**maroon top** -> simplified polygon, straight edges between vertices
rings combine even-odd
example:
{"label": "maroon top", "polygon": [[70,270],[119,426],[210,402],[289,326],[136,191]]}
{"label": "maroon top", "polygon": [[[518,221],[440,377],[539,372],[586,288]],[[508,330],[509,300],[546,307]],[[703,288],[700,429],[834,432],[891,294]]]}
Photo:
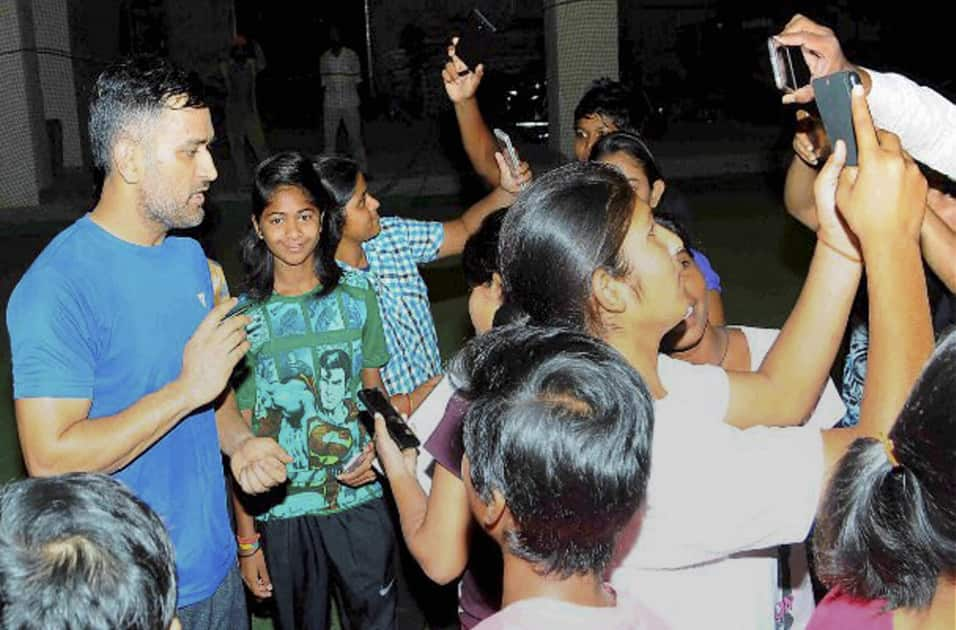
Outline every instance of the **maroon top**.
{"label": "maroon top", "polygon": [[[472,536],[468,563],[461,580],[460,599],[460,620],[462,627],[468,630],[500,610],[503,568],[500,549],[490,537],[479,531]],[[423,447],[443,467],[461,480],[461,462],[464,451],[462,436],[463,420],[469,406],[467,402],[456,394],[448,402],[444,415]]]}
{"label": "maroon top", "polygon": [[854,598],[844,593],[838,588],[834,588],[826,596],[817,607],[807,626],[807,630],[893,630],[893,611],[887,609],[887,604],[885,600],[863,600]]}

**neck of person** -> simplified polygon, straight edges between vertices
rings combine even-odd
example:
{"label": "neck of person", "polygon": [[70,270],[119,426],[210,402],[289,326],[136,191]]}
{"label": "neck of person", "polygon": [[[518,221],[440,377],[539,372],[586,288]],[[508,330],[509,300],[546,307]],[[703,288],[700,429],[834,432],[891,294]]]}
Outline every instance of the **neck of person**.
{"label": "neck of person", "polygon": [[302,295],[315,289],[319,285],[319,280],[315,273],[314,260],[310,258],[299,265],[291,266],[275,259],[273,277],[273,289],[275,293],[285,296],[295,296]]}
{"label": "neck of person", "polygon": [[99,226],[114,236],[129,243],[146,247],[161,245],[168,233],[168,227],[149,218],[138,197],[138,191],[115,181],[116,175],[111,174],[106,177],[100,197],[90,214],[90,219]]}
{"label": "neck of person", "polygon": [[573,575],[567,578],[562,578],[557,574],[541,574],[533,564],[504,551],[503,556],[504,571],[502,603],[502,608],[522,600],[537,598],[547,598],[582,606],[599,607],[610,607],[616,604],[613,594],[604,587],[600,572]]}
{"label": "neck of person", "polygon": [[902,608],[896,609],[893,613],[893,630],[947,630],[953,628],[956,617],[956,576],[942,576],[938,578],[936,591],[930,605],[924,609]]}
{"label": "neck of person", "polygon": [[362,243],[343,237],[340,242],[336,250],[335,259],[357,269],[363,269],[369,265],[363,248],[361,247]]}
{"label": "neck of person", "polygon": [[658,375],[658,352],[661,335],[614,326],[610,328],[603,337],[606,342],[620,352],[628,362],[641,376],[654,399],[658,400],[666,397],[667,393]]}

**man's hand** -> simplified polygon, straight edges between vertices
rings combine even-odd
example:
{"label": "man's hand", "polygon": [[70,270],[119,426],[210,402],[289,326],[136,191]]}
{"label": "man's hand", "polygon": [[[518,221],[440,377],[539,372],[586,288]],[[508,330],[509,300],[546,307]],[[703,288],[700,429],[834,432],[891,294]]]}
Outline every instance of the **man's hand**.
{"label": "man's hand", "polygon": [[810,166],[817,167],[820,160],[828,156],[832,148],[829,144],[829,140],[820,121],[802,109],[798,109],[796,113],[797,126],[792,145],[795,153],[801,160]]}
{"label": "man's hand", "polygon": [[246,339],[245,327],[252,321],[242,314],[223,319],[230,309],[238,303],[238,299],[230,298],[211,310],[199,325],[186,345],[183,353],[182,368],[178,380],[186,394],[188,403],[195,409],[217,398],[224,390],[227,382],[235,367],[251,346]]}
{"label": "man's hand", "polygon": [[448,49],[448,55],[449,59],[442,71],[442,77],[448,97],[454,104],[474,97],[483,76],[484,70],[483,64],[478,64],[472,71],[460,74],[470,69],[455,53],[455,46],[459,38],[455,37]]}
{"label": "man's hand", "polygon": [[[855,66],[848,61],[844,55],[839,42],[832,30],[816,23],[802,15],[796,14],[775,38],[779,44],[789,46],[800,46],[805,60],[813,78],[817,78],[845,70],[856,70]],[[801,87],[794,92],[783,96],[782,103],[806,103],[812,101],[814,97],[812,85]]]}
{"label": "man's hand", "polygon": [[239,562],[240,570],[243,581],[253,596],[259,599],[265,599],[272,596],[273,586],[268,571],[263,552],[259,549],[249,556],[239,556]]}
{"label": "man's hand", "polygon": [[519,163],[517,173],[513,172],[510,165],[501,152],[495,152],[495,159],[498,166],[500,177],[500,182],[499,186],[504,190],[512,194],[517,194],[531,182],[533,175],[528,163],[523,161]]}
{"label": "man's hand", "polygon": [[903,238],[918,240],[927,198],[927,183],[913,160],[903,152],[899,138],[894,134],[875,130],[862,86],[855,86],[851,95],[851,106],[859,157],[859,167],[846,167],[841,174],[836,194],[837,206],[854,233],[860,238],[864,250],[869,246],[878,246],[885,241]]}
{"label": "man's hand", "polygon": [[376,474],[372,467],[375,458],[374,449],[372,443],[368,443],[364,449],[361,461],[357,468],[350,472],[341,474],[337,476],[337,480],[341,483],[350,487],[358,487],[372,482],[376,480]]}
{"label": "man's hand", "polygon": [[234,477],[244,492],[248,494],[259,494],[287,480],[286,465],[294,460],[273,438],[260,437],[250,437],[240,444],[230,458],[230,467]]}

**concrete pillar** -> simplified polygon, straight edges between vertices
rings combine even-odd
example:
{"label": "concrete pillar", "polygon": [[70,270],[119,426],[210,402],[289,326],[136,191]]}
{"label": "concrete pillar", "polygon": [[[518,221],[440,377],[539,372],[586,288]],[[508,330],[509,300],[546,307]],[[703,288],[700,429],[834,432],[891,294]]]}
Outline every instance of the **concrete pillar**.
{"label": "concrete pillar", "polygon": [[39,203],[39,191],[52,180],[46,133],[45,116],[39,78],[39,65],[36,52],[31,1],[27,0],[0,0],[0,45],[4,54],[0,55],[0,134],[0,208],[35,205]]}
{"label": "concrete pillar", "polygon": [[578,101],[594,79],[605,77],[617,80],[619,75],[618,56],[618,0],[582,0],[570,2],[566,0],[544,0],[544,19],[548,86],[549,142],[552,148],[567,157],[573,157],[573,111]]}
{"label": "concrete pillar", "polygon": [[82,167],[82,154],[75,85],[71,48],[67,2],[63,0],[33,0],[33,18],[36,46],[41,52],[38,56],[40,81],[46,119],[59,119],[62,132],[62,153],[63,165],[69,167]]}

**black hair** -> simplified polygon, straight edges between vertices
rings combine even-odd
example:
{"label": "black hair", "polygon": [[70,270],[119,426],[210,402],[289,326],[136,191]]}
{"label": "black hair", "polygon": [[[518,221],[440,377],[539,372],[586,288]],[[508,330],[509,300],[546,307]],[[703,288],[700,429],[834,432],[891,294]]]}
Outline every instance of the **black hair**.
{"label": "black hair", "polygon": [[[277,192],[282,188],[293,187],[300,189],[321,212],[321,231],[315,253],[314,272],[321,284],[317,296],[329,294],[338,285],[342,272],[335,260],[335,253],[340,239],[341,229],[335,229],[334,202],[326,190],[317,174],[311,157],[299,152],[283,152],[266,159],[257,166],[254,176],[251,216],[261,225],[263,212]],[[274,257],[264,240],[260,238],[255,228],[251,225],[242,240],[240,254],[245,272],[244,289],[254,301],[264,301],[270,297],[274,288]]]}
{"label": "black hair", "polygon": [[652,399],[641,377],[619,353],[598,339],[565,329],[507,325],[473,339],[455,359],[452,371],[470,405],[463,422],[463,439],[474,489],[486,504],[496,491],[502,495],[517,527],[505,533],[508,552],[533,564],[541,574],[569,575],[604,572],[610,560],[618,534],[637,512],[644,499],[649,471],[653,413]]}
{"label": "black hair", "polygon": [[173,100],[179,98],[184,100],[175,103],[176,109],[191,108],[206,108],[203,86],[194,76],[188,74],[167,59],[151,55],[139,55],[121,59],[109,66],[99,74],[93,87],[89,111],[89,132],[94,166],[105,174],[111,171],[111,154],[118,132],[125,131],[137,134],[143,133],[143,129],[133,129],[152,123]]}
{"label": "black hair", "polygon": [[538,178],[522,193],[509,211],[502,226],[499,247],[499,259],[506,303],[521,309],[535,324],[563,326],[582,331],[599,325],[590,300],[592,275],[600,267],[620,278],[629,272],[620,250],[632,220],[635,194],[625,178],[614,167],[594,162],[574,162],[555,169]]}
{"label": "black hair", "polygon": [[[949,334],[939,345],[916,384],[889,435],[892,445],[873,438],[856,439],[839,463],[828,488],[815,528],[814,545],[818,574],[827,585],[839,587],[851,596],[864,599],[886,599],[890,608],[925,608],[932,601],[939,577],[956,578],[956,416],[953,412],[953,393],[956,389],[956,334]],[[889,452],[899,464],[891,463]]]}
{"label": "black hair", "polygon": [[352,366],[348,353],[339,348],[335,348],[326,351],[320,356],[318,362],[320,370],[342,369],[347,375],[351,374]]}
{"label": "black hair", "polygon": [[363,172],[357,162],[349,158],[334,156],[319,156],[315,162],[315,169],[323,186],[333,202],[329,210],[329,229],[333,232],[337,244],[341,238],[346,220],[346,206],[355,193],[359,175]]}
{"label": "black hair", "polygon": [[622,152],[631,157],[641,167],[651,187],[658,180],[663,180],[664,176],[657,162],[643,138],[639,134],[629,131],[615,131],[601,137],[592,147],[589,157],[590,161],[598,161],[615,153]]}
{"label": "black hair", "polygon": [[647,111],[637,111],[635,105],[639,101],[628,87],[620,82],[604,77],[594,81],[579,101],[574,111],[574,122],[595,115],[603,117],[611,121],[620,130],[628,130],[641,133],[647,115]]}
{"label": "black hair", "polygon": [[29,478],[0,487],[0,628],[13,629],[122,628],[132,630],[158,630],[168,628],[176,613],[176,576],[172,544],[160,518],[143,502],[117,481],[103,474],[73,473],[55,477]]}
{"label": "black hair", "polygon": [[478,230],[467,239],[463,250],[461,262],[466,282],[470,289],[491,282],[494,273],[499,273],[498,248],[500,231],[508,209],[502,208],[491,213],[484,218]]}

